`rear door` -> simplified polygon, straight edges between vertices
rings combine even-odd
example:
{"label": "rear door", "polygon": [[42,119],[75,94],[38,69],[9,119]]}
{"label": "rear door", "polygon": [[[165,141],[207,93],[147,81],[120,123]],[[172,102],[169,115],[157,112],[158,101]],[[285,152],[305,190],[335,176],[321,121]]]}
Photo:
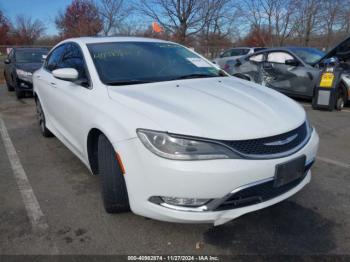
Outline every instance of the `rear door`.
{"label": "rear door", "polygon": [[[313,86],[315,80],[312,72],[313,68],[304,64],[297,58],[292,54],[286,51],[271,51],[266,54],[266,61],[264,61],[262,68],[262,84],[286,94],[302,96],[308,96],[312,95]],[[288,60],[293,60],[298,61],[299,65],[287,65],[286,62]]]}
{"label": "rear door", "polygon": [[45,62],[43,69],[35,75],[36,79],[35,78],[35,83],[37,86],[38,93],[41,104],[43,107],[46,117],[46,121],[49,128],[52,126],[56,129],[58,124],[57,125],[57,120],[55,114],[54,114],[57,109],[56,98],[55,99],[56,94],[55,90],[57,86],[56,85],[56,78],[54,78],[51,72],[54,70],[59,68],[59,64],[62,56],[65,49],[65,45],[64,44],[55,48],[48,56]]}

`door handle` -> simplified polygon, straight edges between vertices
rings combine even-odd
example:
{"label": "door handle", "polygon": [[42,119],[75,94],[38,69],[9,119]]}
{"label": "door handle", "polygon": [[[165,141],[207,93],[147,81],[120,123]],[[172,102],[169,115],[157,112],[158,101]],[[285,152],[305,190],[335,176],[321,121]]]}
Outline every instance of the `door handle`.
{"label": "door handle", "polygon": [[50,84],[51,86],[56,88],[56,83],[54,82],[50,82]]}
{"label": "door handle", "polygon": [[40,79],[42,77],[40,75],[36,75],[36,78]]}

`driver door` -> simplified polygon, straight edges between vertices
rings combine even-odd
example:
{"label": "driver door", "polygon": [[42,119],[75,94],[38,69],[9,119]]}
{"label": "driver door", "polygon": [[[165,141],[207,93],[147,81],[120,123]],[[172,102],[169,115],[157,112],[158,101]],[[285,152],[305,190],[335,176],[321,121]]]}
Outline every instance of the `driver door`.
{"label": "driver door", "polygon": [[59,63],[58,68],[75,68],[78,72],[78,80],[73,82],[54,78],[53,83],[55,88],[53,89],[55,94],[54,96],[56,108],[52,111],[57,123],[56,127],[62,137],[72,150],[79,155],[83,157],[86,140],[85,139],[84,134],[88,128],[87,123],[89,123],[88,119],[90,116],[88,112],[91,107],[89,103],[91,96],[90,79],[89,81],[88,73],[83,54],[79,47],[74,43],[66,43],[65,50]]}
{"label": "driver door", "polygon": [[[313,75],[309,72],[307,67],[302,64],[298,59],[288,52],[284,51],[273,51],[266,54],[266,60],[263,64],[262,68],[263,76],[262,84],[286,94],[308,96],[312,86],[314,85]],[[286,60],[293,60],[297,62],[297,64],[293,65],[286,64]]]}

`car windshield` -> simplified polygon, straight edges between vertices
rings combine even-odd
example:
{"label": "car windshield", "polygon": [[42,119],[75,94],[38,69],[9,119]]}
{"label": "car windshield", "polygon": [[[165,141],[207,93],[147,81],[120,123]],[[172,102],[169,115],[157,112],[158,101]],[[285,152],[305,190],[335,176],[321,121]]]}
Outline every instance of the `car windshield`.
{"label": "car windshield", "polygon": [[221,70],[214,67],[208,62],[186,48],[176,44],[159,42],[112,42],[106,43],[87,44],[89,50],[100,78],[102,82],[108,85],[121,85],[145,83],[152,82],[167,81],[181,79],[213,77],[217,77],[222,74]]}
{"label": "car windshield", "polygon": [[15,54],[16,62],[19,63],[42,63],[42,56],[47,54],[47,50],[17,50]]}
{"label": "car windshield", "polygon": [[250,49],[231,49],[229,53],[229,56],[241,56],[245,55],[249,53]]}
{"label": "car windshield", "polygon": [[325,53],[315,48],[289,48],[306,63],[311,65],[317,63],[325,54]]}

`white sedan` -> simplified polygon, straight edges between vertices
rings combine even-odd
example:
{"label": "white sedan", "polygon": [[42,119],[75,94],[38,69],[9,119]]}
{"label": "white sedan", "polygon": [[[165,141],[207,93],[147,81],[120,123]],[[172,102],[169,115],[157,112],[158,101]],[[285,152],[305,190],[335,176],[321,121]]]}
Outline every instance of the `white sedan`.
{"label": "white sedan", "polygon": [[287,97],[271,89],[230,76],[218,69],[209,61],[192,51],[175,43],[151,39],[110,37],[106,38],[81,38],[64,40],[51,50],[42,68],[35,72],[33,77],[34,91],[41,130],[44,136],[55,136],[80,158],[93,174],[101,176],[104,208],[109,214],[131,210],[136,214],[165,221],[222,224],[243,214],[270,206],[291,196],[300,190],[310,181],[311,175],[310,169],[315,159],[319,141],[317,133],[311,126],[302,107]]}

